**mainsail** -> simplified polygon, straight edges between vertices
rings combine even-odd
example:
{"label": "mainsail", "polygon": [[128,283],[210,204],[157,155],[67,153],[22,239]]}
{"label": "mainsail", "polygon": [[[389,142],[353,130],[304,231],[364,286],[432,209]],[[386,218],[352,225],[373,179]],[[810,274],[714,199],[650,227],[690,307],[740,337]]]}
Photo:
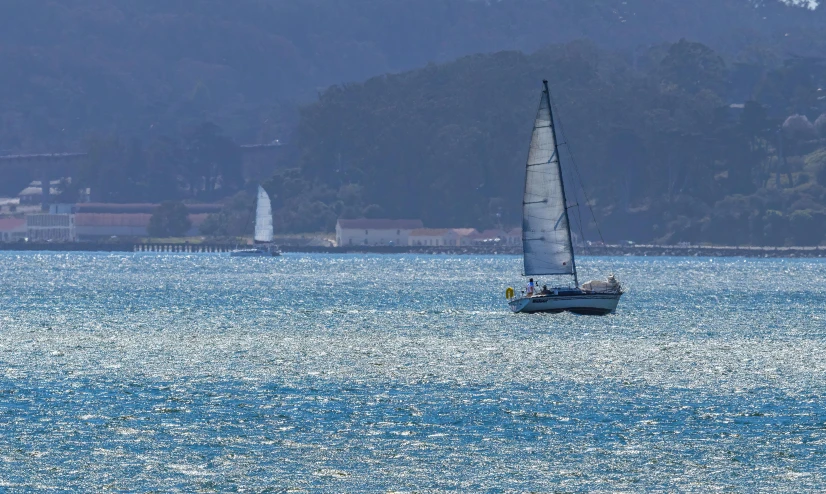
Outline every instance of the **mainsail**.
{"label": "mainsail", "polygon": [[527,164],[525,188],[523,203],[523,254],[525,275],[576,275],[567,209],[555,133],[549,94],[546,82],[534,126]]}
{"label": "mainsail", "polygon": [[273,242],[273,227],[271,203],[269,196],[263,187],[259,186],[258,191],[255,224],[255,229],[254,240],[257,242]]}

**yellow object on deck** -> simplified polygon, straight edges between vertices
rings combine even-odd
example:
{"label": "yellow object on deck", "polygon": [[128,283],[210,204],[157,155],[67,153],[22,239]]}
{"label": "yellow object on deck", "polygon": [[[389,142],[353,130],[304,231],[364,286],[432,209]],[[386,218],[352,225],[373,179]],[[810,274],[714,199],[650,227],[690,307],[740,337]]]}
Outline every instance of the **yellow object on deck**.
{"label": "yellow object on deck", "polygon": [[514,291],[512,287],[508,287],[506,290],[506,298],[508,299],[512,299],[514,296]]}

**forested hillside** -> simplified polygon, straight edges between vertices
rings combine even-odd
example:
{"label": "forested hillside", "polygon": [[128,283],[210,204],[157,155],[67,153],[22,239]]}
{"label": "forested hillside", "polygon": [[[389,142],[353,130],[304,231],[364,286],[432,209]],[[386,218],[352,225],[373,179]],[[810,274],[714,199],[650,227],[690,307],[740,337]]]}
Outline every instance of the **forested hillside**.
{"label": "forested hillside", "polygon": [[0,13],[0,153],[77,150],[89,133],[122,135],[150,139],[210,121],[222,127],[234,139],[245,142],[267,142],[276,138],[285,139],[295,122],[295,105],[310,101],[327,86],[454,59],[463,55],[512,49],[530,52],[547,44],[586,38],[601,46],[624,50],[631,56],[650,44],[686,38],[705,42],[727,54],[772,57],[823,53],[823,12],[789,7],[776,1],[732,0],[517,0],[497,1],[453,0],[70,0],[3,1]]}
{"label": "forested hillside", "polygon": [[[277,210],[276,227],[283,231],[329,230],[338,216],[421,217],[429,226],[510,226],[519,224],[524,159],[542,78],[550,79],[572,154],[562,156],[569,164],[577,163],[589,198],[611,239],[770,244],[823,242],[826,175],[824,143],[826,71],[820,57],[826,50],[826,8],[812,9],[772,0],[499,0],[201,0],[31,0],[0,5],[0,154],[84,150],[90,157],[64,192],[70,201],[76,186],[90,187],[101,200],[217,200],[249,187],[240,172],[238,143],[285,141],[288,166],[268,182]],[[237,195],[222,218],[234,218],[249,199]],[[215,232],[231,231],[218,217],[211,223]]]}
{"label": "forested hillside", "polygon": [[[279,173],[268,186],[278,199],[281,226],[297,230],[329,228],[337,216],[377,215],[420,218],[432,226],[471,226],[518,225],[527,148],[543,78],[549,78],[564,132],[593,205],[610,239],[711,242],[735,244],[811,244],[823,241],[826,182],[826,65],[818,58],[791,57],[773,64],[757,59],[731,62],[703,44],[683,40],[649,49],[634,60],[584,41],[549,46],[535,53],[505,52],[467,57],[448,63],[332,88],[303,110],[295,141],[303,154],[300,168]],[[563,162],[572,166],[571,155],[563,153]]]}

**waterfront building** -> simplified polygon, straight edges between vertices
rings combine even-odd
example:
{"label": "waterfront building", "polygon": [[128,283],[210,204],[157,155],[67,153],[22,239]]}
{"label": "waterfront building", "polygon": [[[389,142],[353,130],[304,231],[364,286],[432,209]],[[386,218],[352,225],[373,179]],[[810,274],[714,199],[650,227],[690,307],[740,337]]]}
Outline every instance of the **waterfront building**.
{"label": "waterfront building", "polygon": [[471,228],[458,228],[430,229],[425,228],[413,230],[410,234],[408,244],[410,246],[466,246],[473,245],[474,239],[478,234],[478,230]]}
{"label": "waterfront building", "polygon": [[413,230],[410,234],[408,242],[409,246],[456,246],[458,243],[458,235],[453,229],[437,229],[423,228]]}
{"label": "waterfront building", "polygon": [[[114,237],[148,237],[148,226],[152,215],[148,213],[77,213],[75,222],[78,237],[83,240],[91,240]],[[200,234],[199,228],[209,214],[188,214],[191,225],[190,230],[186,232],[185,236],[196,236]]]}
{"label": "waterfront building", "polygon": [[71,214],[57,214],[43,213],[41,214],[29,214],[25,216],[26,230],[26,235],[30,241],[52,241],[71,242],[76,241],[75,219],[75,215]]}
{"label": "waterfront building", "polygon": [[[92,240],[113,237],[147,237],[150,218],[159,205],[154,203],[75,203],[77,235],[82,240]],[[211,213],[218,213],[223,207],[219,204],[186,204],[188,216],[192,226],[185,236],[196,236],[200,235],[199,227]]]}
{"label": "waterfront building", "polygon": [[413,230],[424,228],[421,220],[362,219],[338,219],[336,226],[336,245],[341,246],[353,245],[386,246],[408,246],[409,236]]}
{"label": "waterfront building", "polygon": [[508,231],[501,229],[491,229],[485,230],[480,233],[471,236],[473,245],[486,245],[493,244],[514,246],[515,245],[521,245],[522,240],[521,235],[521,229],[515,228]]}
{"label": "waterfront building", "polygon": [[2,217],[0,220],[0,241],[5,242],[11,242],[26,239],[26,221],[24,218],[6,217]]}

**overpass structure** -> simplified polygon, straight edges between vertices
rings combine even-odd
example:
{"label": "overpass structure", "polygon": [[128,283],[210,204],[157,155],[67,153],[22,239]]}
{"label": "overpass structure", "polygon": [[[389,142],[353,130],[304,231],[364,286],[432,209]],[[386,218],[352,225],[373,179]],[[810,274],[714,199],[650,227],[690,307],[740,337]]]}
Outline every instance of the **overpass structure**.
{"label": "overpass structure", "polygon": [[7,195],[15,195],[33,180],[41,180],[42,202],[44,209],[48,204],[50,193],[50,180],[72,175],[86,157],[87,153],[44,153],[42,154],[19,154],[0,156],[0,176],[4,177],[0,182],[0,194]]}
{"label": "overpass structure", "polygon": [[[33,180],[40,180],[42,192],[42,203],[45,208],[48,204],[50,195],[50,182],[64,177],[69,177],[75,174],[78,167],[87,157],[89,153],[81,152],[65,152],[58,153],[20,154],[0,155],[0,195],[9,195],[16,194]],[[266,144],[252,144],[240,145],[245,175],[248,179],[261,180],[276,167],[275,163],[283,156],[284,145],[278,141]]]}

